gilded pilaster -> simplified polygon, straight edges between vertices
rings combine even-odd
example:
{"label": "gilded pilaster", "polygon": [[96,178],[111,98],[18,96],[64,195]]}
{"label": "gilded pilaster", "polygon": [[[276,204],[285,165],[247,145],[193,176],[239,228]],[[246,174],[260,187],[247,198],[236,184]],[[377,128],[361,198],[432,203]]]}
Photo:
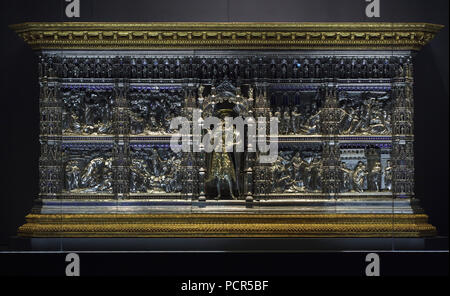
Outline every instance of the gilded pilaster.
{"label": "gilded pilaster", "polygon": [[[261,152],[256,148],[256,160],[254,161],[254,165],[252,174],[254,194],[258,197],[263,196],[271,192],[272,176],[271,163],[261,163],[260,160]],[[259,118],[265,119],[266,123],[266,132],[262,135],[257,135],[259,141],[262,136],[267,141],[267,137],[266,135],[270,133],[269,121],[270,119],[270,104],[268,100],[267,90],[268,86],[265,82],[262,83],[255,83],[255,95],[254,110],[255,118],[257,122]]]}
{"label": "gilded pilaster", "polygon": [[53,77],[40,77],[40,137],[41,151],[39,161],[40,198],[56,198],[61,193],[63,185],[62,154],[62,104],[59,95],[59,84],[53,80]]}
{"label": "gilded pilaster", "polygon": [[413,121],[414,109],[413,86],[413,75],[412,64],[409,60],[404,68],[398,73],[398,78],[394,79],[392,93],[394,97],[393,122],[392,149],[393,179],[393,193],[394,197],[414,197],[414,148]]}
{"label": "gilded pilaster", "polygon": [[113,126],[114,132],[113,155],[112,163],[113,183],[113,192],[118,199],[125,198],[129,195],[130,170],[131,159],[130,152],[130,143],[129,139],[130,129],[130,112],[127,98],[127,94],[129,87],[127,81],[117,81],[114,89],[115,97],[113,112]]}

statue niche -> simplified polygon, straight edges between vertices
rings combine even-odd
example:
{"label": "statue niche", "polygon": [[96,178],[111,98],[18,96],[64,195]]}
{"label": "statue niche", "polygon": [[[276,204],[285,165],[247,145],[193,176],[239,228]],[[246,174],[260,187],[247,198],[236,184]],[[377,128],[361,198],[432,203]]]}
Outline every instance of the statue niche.
{"label": "statue niche", "polygon": [[[206,169],[205,192],[208,199],[241,199],[244,188],[244,164],[246,152],[236,152],[236,147],[239,140],[244,141],[245,137],[246,130],[244,130],[244,135],[240,135],[240,131],[232,126],[233,138],[233,143],[225,143],[225,118],[228,117],[234,118],[247,115],[247,107],[244,100],[240,95],[240,87],[235,88],[230,82],[226,81],[216,88],[211,86],[210,95],[206,98],[203,107],[203,114],[206,116],[214,116],[220,119],[222,124],[221,135],[216,135],[222,138],[220,151],[213,151],[206,154]],[[233,145],[233,152],[227,152],[225,148],[229,145]],[[246,147],[245,142],[244,143],[244,148]]]}

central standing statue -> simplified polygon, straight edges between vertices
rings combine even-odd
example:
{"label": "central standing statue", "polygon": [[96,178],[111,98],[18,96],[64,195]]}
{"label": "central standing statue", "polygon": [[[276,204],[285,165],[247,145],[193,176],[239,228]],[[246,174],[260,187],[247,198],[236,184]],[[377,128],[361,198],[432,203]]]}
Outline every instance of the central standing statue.
{"label": "central standing statue", "polygon": [[[237,184],[236,169],[230,152],[226,152],[226,146],[234,143],[225,143],[225,133],[222,133],[222,146],[219,152],[213,151],[212,154],[209,168],[209,173],[208,177],[207,182],[214,183],[217,190],[217,194],[216,198],[221,200],[223,189],[227,189],[232,199],[237,199],[237,197],[234,193],[236,187],[235,184]],[[227,110],[221,110],[220,114],[222,121],[227,115]],[[227,184],[225,188],[221,187],[224,183]]]}
{"label": "central standing statue", "polygon": [[[238,129],[232,128],[233,139],[232,143],[225,143],[225,130],[223,125],[221,131],[222,135],[215,135],[222,138],[222,143],[219,151],[214,151],[206,155],[206,168],[207,174],[205,182],[205,190],[208,197],[218,199],[237,199],[241,198],[241,192],[243,192],[243,179],[242,170],[244,166],[245,152],[238,152],[233,149],[225,149],[227,148],[236,147],[242,145],[240,141],[244,141],[245,135],[238,134],[242,132]],[[203,116],[214,116],[220,118],[223,124],[226,117],[236,118],[242,116],[248,116],[248,109],[247,100],[242,96],[240,87],[235,87],[230,81],[225,80],[216,87],[212,85],[208,95],[204,100],[202,104],[203,112]],[[252,96],[253,89],[249,88],[248,94]],[[216,194],[213,192],[217,190]]]}

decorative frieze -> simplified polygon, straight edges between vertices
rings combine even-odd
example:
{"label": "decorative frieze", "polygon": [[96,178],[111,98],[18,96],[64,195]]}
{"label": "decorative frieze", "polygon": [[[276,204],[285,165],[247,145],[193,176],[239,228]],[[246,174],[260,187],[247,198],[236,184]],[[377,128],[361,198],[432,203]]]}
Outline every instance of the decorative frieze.
{"label": "decorative frieze", "polygon": [[215,56],[207,53],[201,53],[195,56],[179,54],[175,56],[147,55],[123,55],[111,57],[96,56],[88,57],[82,55],[76,56],[62,56],[55,54],[45,54],[40,57],[39,69],[41,77],[57,77],[63,79],[112,79],[117,78],[140,79],[195,79],[216,81],[226,79],[234,81],[245,81],[255,79],[265,79],[288,80],[332,78],[341,79],[387,79],[406,75],[404,69],[408,68],[411,61],[405,56],[380,56],[374,55],[362,56],[342,56],[336,55],[328,56],[306,55],[278,53],[274,55],[268,54],[263,56],[253,55],[228,55],[224,57],[220,55]]}

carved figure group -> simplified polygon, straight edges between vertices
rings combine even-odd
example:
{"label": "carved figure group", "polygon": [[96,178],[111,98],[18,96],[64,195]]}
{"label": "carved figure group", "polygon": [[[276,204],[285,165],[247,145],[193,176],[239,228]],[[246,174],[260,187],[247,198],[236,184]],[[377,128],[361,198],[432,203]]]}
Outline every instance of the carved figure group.
{"label": "carved figure group", "polygon": [[311,156],[302,157],[300,152],[296,152],[294,153],[281,151],[277,160],[272,167],[272,177],[273,183],[272,190],[274,193],[291,192],[319,192],[321,188],[321,180],[322,162],[319,155],[316,154]]}
{"label": "carved figure group", "polygon": [[135,92],[129,94],[130,99],[131,133],[134,134],[165,133],[169,133],[170,121],[173,118],[181,114],[181,109],[183,97],[177,93],[171,93],[161,92],[155,93]]}
{"label": "carved figure group", "polygon": [[85,133],[90,134],[96,133],[99,134],[105,134],[112,133],[112,122],[114,98],[111,91],[82,91],[68,90],[63,92],[62,97],[64,105],[63,114],[63,129],[64,133],[75,134]]}
{"label": "carved figure group", "polygon": [[[273,181],[272,192],[276,193],[291,192],[320,192],[322,187],[321,178],[323,174],[324,168],[319,154],[303,154],[303,158],[301,152],[281,151],[277,160],[272,166],[272,179]],[[339,185],[339,192],[359,192],[374,191],[391,190],[392,184],[392,169],[389,159],[383,169],[380,161],[376,161],[369,167],[362,161],[358,161],[354,167],[348,167],[346,162],[342,161],[338,171]]]}
{"label": "carved figure group", "polygon": [[[389,134],[392,132],[391,123],[391,114],[384,101],[389,100],[384,97],[380,98],[370,97],[363,100],[359,100],[358,104],[354,103],[354,100],[342,100],[341,107],[336,109],[336,117],[332,120],[337,122],[337,132],[340,134],[351,134],[378,135]],[[277,106],[272,108],[271,116],[279,118],[279,130],[281,134],[320,134],[322,130],[321,127],[322,121],[326,118],[328,113],[324,113],[324,109],[318,107],[317,103],[315,101],[305,108],[301,109],[300,106],[284,107]]]}

